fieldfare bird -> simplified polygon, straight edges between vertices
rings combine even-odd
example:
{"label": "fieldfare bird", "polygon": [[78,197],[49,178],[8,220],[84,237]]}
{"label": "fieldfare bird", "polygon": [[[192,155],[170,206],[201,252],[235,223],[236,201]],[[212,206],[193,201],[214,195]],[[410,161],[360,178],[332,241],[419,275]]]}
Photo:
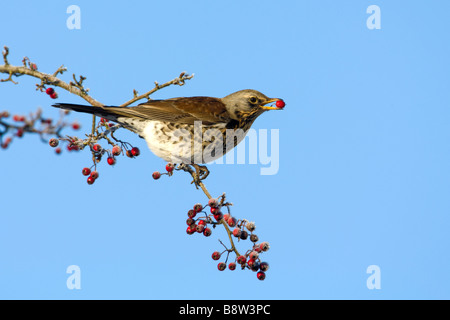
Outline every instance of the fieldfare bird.
{"label": "fieldfare bird", "polygon": [[[102,106],[102,107],[63,103],[53,104],[54,107],[92,114],[116,122],[122,126],[136,133],[147,142],[148,146],[153,153],[166,161],[178,164],[189,164],[194,165],[199,175],[199,167],[206,168],[198,165],[210,162],[221,157],[241,142],[257,117],[267,110],[278,110],[284,108],[284,102],[278,98],[270,98],[255,90],[247,89],[235,92],[222,98],[200,96],[194,97],[183,97],[160,100],[151,100],[133,107]],[[276,106],[267,105],[276,102]]]}

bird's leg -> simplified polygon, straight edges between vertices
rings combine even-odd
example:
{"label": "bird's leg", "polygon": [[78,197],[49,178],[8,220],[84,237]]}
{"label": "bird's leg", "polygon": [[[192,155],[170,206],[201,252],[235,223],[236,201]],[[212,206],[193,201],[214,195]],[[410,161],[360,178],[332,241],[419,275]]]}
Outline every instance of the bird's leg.
{"label": "bird's leg", "polygon": [[200,185],[201,181],[205,179],[209,174],[210,173],[206,166],[203,166],[195,164],[179,164],[177,168],[177,170],[182,170],[190,173],[193,179],[192,183],[196,186],[197,190]]}
{"label": "bird's leg", "polygon": [[196,170],[197,179],[200,181],[206,179],[210,172],[206,166],[202,166],[197,164],[192,164],[192,165]]}

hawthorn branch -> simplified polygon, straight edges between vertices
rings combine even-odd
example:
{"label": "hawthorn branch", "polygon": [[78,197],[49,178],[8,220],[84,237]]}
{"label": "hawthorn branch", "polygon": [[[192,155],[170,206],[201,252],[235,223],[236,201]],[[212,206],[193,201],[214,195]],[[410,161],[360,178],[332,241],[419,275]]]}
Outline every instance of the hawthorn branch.
{"label": "hawthorn branch", "polygon": [[145,93],[139,96],[137,90],[133,90],[133,96],[135,97],[126,102],[119,106],[121,107],[125,107],[130,105],[135,102],[146,98],[146,99],[150,100],[150,95],[163,88],[167,87],[171,85],[177,85],[182,86],[184,85],[186,80],[191,80],[194,76],[194,74],[190,75],[188,75],[184,72],[182,72],[178,77],[163,84],[159,84],[159,83],[155,81],[155,85],[154,88]]}

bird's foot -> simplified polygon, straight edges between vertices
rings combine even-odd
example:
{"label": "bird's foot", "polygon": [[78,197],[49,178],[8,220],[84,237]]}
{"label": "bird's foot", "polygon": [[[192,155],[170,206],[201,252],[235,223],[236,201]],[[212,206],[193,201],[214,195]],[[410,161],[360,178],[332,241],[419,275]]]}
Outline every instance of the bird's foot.
{"label": "bird's foot", "polygon": [[203,166],[195,164],[182,164],[178,165],[177,170],[182,170],[190,173],[193,179],[194,180],[190,183],[195,185],[197,189],[198,189],[202,180],[206,179],[210,172],[206,166]]}
{"label": "bird's foot", "polygon": [[194,180],[200,181],[203,180],[207,178],[210,172],[206,166],[196,165],[198,164],[196,164],[191,165],[195,168],[196,172],[196,177],[194,177]]}

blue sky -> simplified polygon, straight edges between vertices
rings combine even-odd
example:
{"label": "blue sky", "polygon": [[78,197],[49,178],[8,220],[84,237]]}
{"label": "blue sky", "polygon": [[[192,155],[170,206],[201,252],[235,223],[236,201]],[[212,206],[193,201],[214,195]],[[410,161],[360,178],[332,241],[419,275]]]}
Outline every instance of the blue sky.
{"label": "blue sky", "polygon": [[[56,154],[33,135],[14,142],[7,151],[0,151],[1,178],[0,241],[0,299],[449,299],[450,293],[449,226],[450,159],[449,102],[450,45],[448,40],[450,2],[446,1],[247,1],[243,2],[179,1],[138,1],[115,4],[105,1],[18,1],[1,4],[5,13],[0,22],[0,46],[10,46],[10,64],[20,64],[24,55],[36,62],[40,71],[51,73],[63,64],[70,70],[62,77],[69,82],[72,73],[84,75],[92,97],[108,105],[120,104],[131,98],[133,89],[143,92],[178,75],[183,70],[196,76],[183,87],[171,87],[155,93],[154,98],[203,95],[221,97],[240,89],[252,88],[287,101],[285,111],[266,113],[255,122],[254,129],[278,129],[280,166],[277,175],[260,175],[261,164],[211,165],[206,185],[213,195],[227,194],[234,216],[255,221],[258,236],[272,245],[264,256],[271,266],[265,281],[258,281],[252,271],[218,271],[210,253],[223,248],[217,239],[226,240],[225,231],[216,229],[210,238],[185,235],[186,212],[197,202],[207,202],[203,193],[195,189],[185,173],[154,181],[150,174],[166,165],[148,150],[144,141],[124,130],[119,136],[141,148],[141,157],[132,160],[121,157],[115,167],[100,163],[100,179],[92,186],[87,185],[80,169],[90,164],[89,152]],[[18,84],[0,83],[0,109],[24,114],[42,107],[48,116],[58,116],[47,95],[34,91],[36,80],[21,77]],[[81,30],[68,30],[66,7],[74,4],[81,8]],[[81,290],[68,290],[66,267],[77,264],[81,271]],[[368,30],[366,8],[377,4],[381,10],[381,30]],[[379,265],[381,288],[369,290],[366,284],[369,265]],[[60,102],[83,103],[81,99],[58,90]],[[87,133],[91,117],[72,113],[71,119],[80,121]]]}

